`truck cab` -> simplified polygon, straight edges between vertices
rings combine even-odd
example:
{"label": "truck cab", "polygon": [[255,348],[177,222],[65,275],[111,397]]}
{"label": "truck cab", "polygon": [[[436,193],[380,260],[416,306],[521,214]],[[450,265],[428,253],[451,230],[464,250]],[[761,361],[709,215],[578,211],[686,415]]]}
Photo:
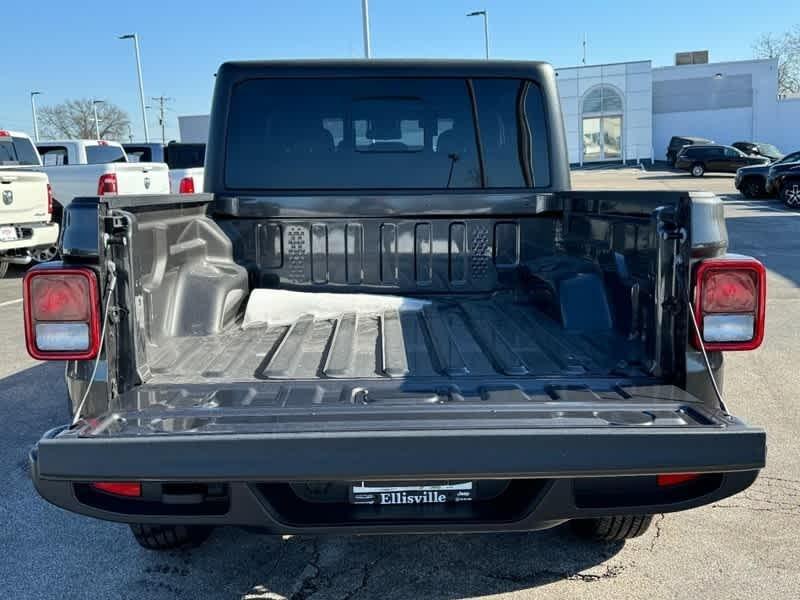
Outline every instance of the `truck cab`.
{"label": "truck cab", "polygon": [[[750,486],[766,462],[766,433],[734,417],[722,393],[724,352],[757,349],[764,336],[766,278],[763,266],[753,258],[729,255],[722,202],[712,194],[696,192],[573,192],[554,70],[546,63],[501,61],[233,61],[218,69],[205,166],[205,194],[83,198],[70,204],[61,262],[33,269],[24,281],[27,350],[39,360],[68,360],[69,420],[46,433],[30,454],[34,484],[44,499],[82,515],[128,523],[141,546],[160,550],[203,541],[214,526],[248,526],[276,534],[531,531],[572,521],[578,531],[595,539],[619,540],[642,535],[655,513],[686,510],[734,495]],[[66,285],[83,292],[48,313],[39,299],[60,294]]]}

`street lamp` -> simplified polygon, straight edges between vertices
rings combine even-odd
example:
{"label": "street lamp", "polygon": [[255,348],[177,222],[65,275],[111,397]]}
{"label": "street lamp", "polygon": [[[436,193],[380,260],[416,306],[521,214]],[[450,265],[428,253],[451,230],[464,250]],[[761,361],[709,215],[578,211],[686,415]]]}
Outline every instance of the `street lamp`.
{"label": "street lamp", "polygon": [[466,17],[483,16],[484,24],[485,57],[488,61],[489,57],[489,42],[488,19],[488,12],[484,10],[469,12]]}
{"label": "street lamp", "polygon": [[97,110],[97,104],[102,104],[105,102],[102,100],[93,100],[92,102],[93,108],[95,125],[96,133],[96,140],[102,139],[100,137],[99,122]]}
{"label": "street lamp", "polygon": [[43,93],[39,91],[31,91],[30,94],[32,113],[33,123],[34,137],[36,142],[40,141],[39,140],[38,124],[36,108],[35,97]]}
{"label": "street lamp", "polygon": [[364,54],[365,58],[371,58],[371,47],[369,23],[369,13],[368,0],[362,0],[362,26],[363,32]]}
{"label": "street lamp", "polygon": [[139,91],[143,122],[145,142],[149,142],[149,135],[145,103],[145,98],[143,86],[140,52],[139,46],[138,35],[137,33],[132,33],[119,36],[118,39],[123,40],[128,39],[132,39],[134,43],[137,69],[139,87]]}

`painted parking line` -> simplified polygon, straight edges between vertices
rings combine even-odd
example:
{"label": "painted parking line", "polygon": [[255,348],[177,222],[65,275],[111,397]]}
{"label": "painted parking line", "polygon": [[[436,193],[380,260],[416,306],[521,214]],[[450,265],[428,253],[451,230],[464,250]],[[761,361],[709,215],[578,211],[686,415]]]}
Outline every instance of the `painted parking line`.
{"label": "painted parking line", "polygon": [[22,302],[23,301],[22,297],[17,299],[3,302],[0,302],[0,307],[2,307],[17,304]]}

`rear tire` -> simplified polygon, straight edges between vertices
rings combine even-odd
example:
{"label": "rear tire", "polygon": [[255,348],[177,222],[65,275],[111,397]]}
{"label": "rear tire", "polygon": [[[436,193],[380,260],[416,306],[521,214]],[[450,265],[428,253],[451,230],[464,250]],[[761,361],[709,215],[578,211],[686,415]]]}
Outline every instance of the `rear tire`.
{"label": "rear tire", "polygon": [[4,278],[7,273],[9,267],[9,263],[5,261],[0,261],[0,279]]}
{"label": "rear tire", "polygon": [[692,166],[691,171],[691,175],[695,177],[701,177],[704,175],[705,171],[704,165],[701,163],[697,163]]}
{"label": "rear tire", "polygon": [[800,208],[800,180],[796,179],[786,181],[782,183],[779,193],[779,197],[783,203],[787,208],[795,210]]}
{"label": "rear tire", "polygon": [[163,525],[131,524],[130,528],[137,542],[145,549],[157,551],[196,547],[203,543],[209,536],[214,528],[210,526],[188,525]]}
{"label": "rear tire", "polygon": [[622,541],[640,536],[646,532],[652,521],[652,515],[631,515],[626,516],[615,516],[571,521],[571,525],[576,534],[586,539],[603,542]]}

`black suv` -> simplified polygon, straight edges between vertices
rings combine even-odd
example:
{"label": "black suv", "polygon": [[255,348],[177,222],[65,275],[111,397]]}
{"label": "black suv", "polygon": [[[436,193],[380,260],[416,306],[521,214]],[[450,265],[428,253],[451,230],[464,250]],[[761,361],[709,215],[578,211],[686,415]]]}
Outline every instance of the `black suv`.
{"label": "black suv", "polygon": [[677,156],[684,147],[697,144],[712,144],[714,141],[703,138],[687,136],[673,136],[669,143],[666,155],[668,164],[673,167],[675,166]]}
{"label": "black suv", "polygon": [[746,154],[751,155],[763,156],[773,161],[780,160],[784,155],[775,145],[758,142],[738,141],[733,143],[732,146],[740,150]]}
{"label": "black suv", "polygon": [[737,149],[729,146],[717,145],[692,145],[684,148],[677,156],[675,167],[679,169],[689,171],[694,177],[700,177],[707,172],[728,173],[735,173],[739,168],[752,165],[769,164],[769,159],[763,157],[749,156]]}
{"label": "black suv", "polygon": [[[786,155],[782,158],[771,163],[767,164],[744,167],[738,170],[736,174],[735,186],[744,196],[753,198],[765,195],[774,195],[778,193],[778,189],[772,189],[771,186],[768,192],[766,182],[768,174],[772,167],[793,163],[800,163],[800,150]],[[779,170],[777,168],[775,172],[777,174]]]}

